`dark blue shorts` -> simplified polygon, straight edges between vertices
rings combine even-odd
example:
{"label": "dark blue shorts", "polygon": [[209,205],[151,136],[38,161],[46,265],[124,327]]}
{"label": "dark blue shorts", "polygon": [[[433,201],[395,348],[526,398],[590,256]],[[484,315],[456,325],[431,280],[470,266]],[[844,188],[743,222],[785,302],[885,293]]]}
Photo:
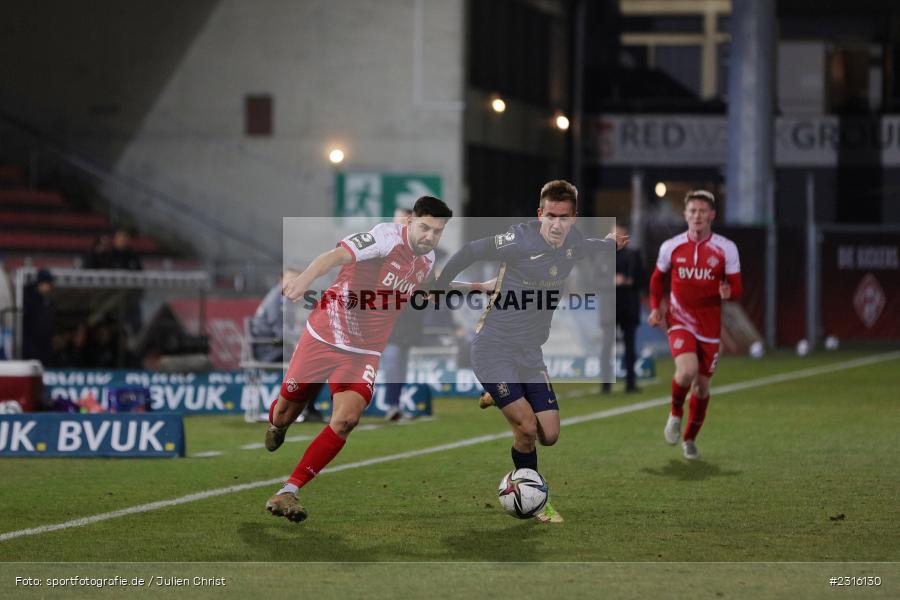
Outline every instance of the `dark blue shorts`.
{"label": "dark blue shorts", "polygon": [[551,384],[540,346],[525,348],[510,348],[477,335],[473,342],[470,353],[473,370],[477,378],[487,392],[491,394],[496,405],[501,408],[520,398],[525,398],[535,413],[551,410],[559,410],[556,396]]}

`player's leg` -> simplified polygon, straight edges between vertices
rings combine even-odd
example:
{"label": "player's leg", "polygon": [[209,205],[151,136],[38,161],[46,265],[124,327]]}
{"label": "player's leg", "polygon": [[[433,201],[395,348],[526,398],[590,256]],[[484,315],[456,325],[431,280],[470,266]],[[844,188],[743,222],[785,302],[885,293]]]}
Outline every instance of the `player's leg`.
{"label": "player's leg", "polygon": [[536,416],[538,428],[538,441],[544,446],[551,446],[557,442],[560,432],[560,420],[557,399],[541,356],[540,365],[536,373],[532,371],[524,385],[526,398]]}
{"label": "player's leg", "polygon": [[276,450],[283,444],[287,430],[297,419],[307,405],[315,400],[323,384],[319,383],[312,383],[308,384],[297,384],[295,393],[287,392],[284,385],[278,399],[272,403],[269,413],[269,425],[266,430],[265,439],[265,446],[268,451],[272,452]]}
{"label": "player's leg", "polygon": [[704,422],[710,399],[710,380],[715,369],[718,357],[718,344],[702,343],[699,348],[698,358],[699,362],[699,371],[695,381],[694,389],[689,402],[689,412],[688,425],[684,434],[684,455],[686,459],[691,460],[699,458],[700,454],[696,444],[696,439]]}
{"label": "player's leg", "polygon": [[[556,396],[541,357],[538,374],[528,378],[529,382],[525,384],[525,395],[536,417],[538,441],[545,446],[550,446],[556,443],[559,438],[560,426],[559,409]],[[548,498],[544,507],[540,512],[535,514],[535,519],[544,523],[563,523],[563,517],[555,509]]]}
{"label": "player's leg", "polygon": [[536,414],[538,430],[538,439],[541,445],[546,446],[552,446],[558,441],[560,432],[560,423],[559,412],[555,410],[546,410]]}
{"label": "player's leg", "polygon": [[664,432],[664,439],[668,444],[673,445],[677,444],[681,436],[681,427],[683,416],[685,400],[698,372],[697,341],[692,334],[684,330],[679,330],[670,331],[669,338],[670,349],[674,358],[675,366],[675,372],[672,382],[671,405]]}
{"label": "player's leg", "polygon": [[274,451],[282,445],[287,429],[293,424],[309,402],[314,400],[333,365],[328,356],[331,347],[316,340],[306,333],[301,337],[289,362],[278,400],[269,407],[269,423],[265,436],[265,447],[270,451]]}
{"label": "player's leg", "polygon": [[356,390],[344,390],[333,395],[333,411],[330,421],[309,445],[285,484],[267,503],[267,509],[277,516],[284,516],[290,520],[300,522],[308,516],[306,509],[299,505],[297,494],[300,488],[307,484],[338,455],[344,446],[350,433],[357,424],[369,401]]}
{"label": "player's leg", "polygon": [[308,513],[299,503],[297,496],[299,489],[306,485],[339,453],[345,444],[347,437],[356,425],[371,399],[378,361],[376,356],[354,354],[331,349],[329,353],[333,371],[328,375],[332,398],[332,415],[329,423],[309,445],[291,475],[280,490],[267,503],[266,507],[273,514],[297,522],[304,520]]}
{"label": "player's leg", "polygon": [[515,468],[529,468],[537,471],[537,463],[536,444],[538,437],[538,431],[537,418],[530,405],[524,397],[520,395],[517,399],[511,402],[503,404],[500,409],[510,426],[513,433],[514,441],[512,449],[512,457]]}

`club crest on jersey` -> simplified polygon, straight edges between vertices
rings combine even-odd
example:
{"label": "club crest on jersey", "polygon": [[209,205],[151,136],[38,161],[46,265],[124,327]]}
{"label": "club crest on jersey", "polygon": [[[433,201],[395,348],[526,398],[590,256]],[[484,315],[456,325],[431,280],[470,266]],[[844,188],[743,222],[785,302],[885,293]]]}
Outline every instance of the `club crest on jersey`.
{"label": "club crest on jersey", "polygon": [[362,250],[376,243],[374,236],[370,233],[365,233],[359,233],[354,235],[349,238],[350,240],[358,250]]}
{"label": "club crest on jersey", "polygon": [[417,270],[416,277],[419,282],[420,282],[424,279],[425,275],[424,271],[420,271],[422,270],[418,271]]}
{"label": "club crest on jersey", "polygon": [[294,378],[290,378],[285,382],[286,388],[288,393],[296,393],[299,389],[299,385]]}
{"label": "club crest on jersey", "polygon": [[401,269],[402,267],[402,265],[395,261],[391,261],[391,265],[395,268],[397,269]]}
{"label": "club crest on jersey", "polygon": [[505,398],[509,396],[510,392],[508,385],[505,383],[498,383],[497,387],[498,393],[501,398]]}
{"label": "club crest on jersey", "polygon": [[573,250],[572,248],[568,248],[566,252],[566,258],[569,259],[573,259]]}
{"label": "club crest on jersey", "polygon": [[688,260],[684,257],[678,257],[677,259],[676,257],[676,262],[681,263],[686,263],[687,261]]}
{"label": "club crest on jersey", "polygon": [[707,261],[707,263],[710,267],[715,268],[719,263],[719,259],[714,256],[710,256]]}
{"label": "club crest on jersey", "polygon": [[556,277],[558,274],[558,268],[556,265],[552,265],[549,269],[549,275],[552,277]]}

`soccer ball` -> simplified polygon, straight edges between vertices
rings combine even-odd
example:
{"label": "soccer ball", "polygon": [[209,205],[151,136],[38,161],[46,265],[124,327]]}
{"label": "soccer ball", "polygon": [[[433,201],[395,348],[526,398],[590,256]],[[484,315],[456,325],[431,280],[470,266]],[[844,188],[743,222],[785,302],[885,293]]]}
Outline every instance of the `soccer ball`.
{"label": "soccer ball", "polygon": [[549,496],[547,483],[539,473],[531,469],[524,468],[515,470],[505,475],[500,482],[498,493],[500,504],[508,514],[521,519],[531,518],[545,506]]}
{"label": "soccer ball", "polygon": [[826,337],[824,343],[827,350],[833,351],[839,349],[839,339],[835,336],[831,335]]}
{"label": "soccer ball", "polygon": [[810,350],[810,346],[809,342],[805,339],[801,339],[796,346],[796,352],[798,356],[803,357],[809,354]]}
{"label": "soccer ball", "polygon": [[760,341],[756,341],[751,344],[749,349],[749,353],[751,357],[757,359],[762,358],[765,354],[765,348],[764,344]]}

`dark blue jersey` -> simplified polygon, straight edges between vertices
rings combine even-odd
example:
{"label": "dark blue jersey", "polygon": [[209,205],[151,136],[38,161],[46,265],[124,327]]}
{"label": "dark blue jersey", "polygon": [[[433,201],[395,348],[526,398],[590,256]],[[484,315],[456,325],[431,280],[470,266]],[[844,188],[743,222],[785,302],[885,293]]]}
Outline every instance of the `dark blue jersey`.
{"label": "dark blue jersey", "polygon": [[478,337],[487,336],[513,349],[517,345],[540,346],[548,339],[553,315],[556,308],[563,300],[562,291],[565,281],[577,261],[604,248],[615,250],[614,241],[587,237],[573,226],[560,248],[554,248],[541,236],[539,220],[513,225],[508,232],[468,243],[449,259],[438,281],[439,287],[446,287],[459,272],[478,260],[492,260],[501,262],[494,293],[476,328]]}

